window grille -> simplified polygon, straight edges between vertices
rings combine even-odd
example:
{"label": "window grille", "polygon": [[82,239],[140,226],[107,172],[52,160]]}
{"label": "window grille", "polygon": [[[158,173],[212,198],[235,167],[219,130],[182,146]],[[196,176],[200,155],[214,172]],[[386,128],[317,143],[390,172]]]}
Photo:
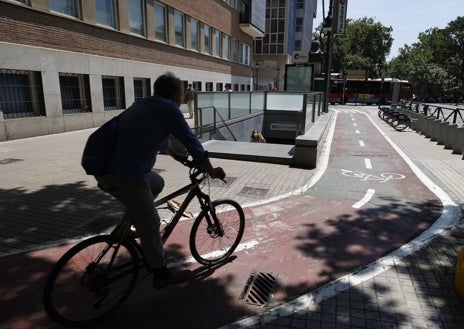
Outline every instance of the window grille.
{"label": "window grille", "polygon": [[136,101],[141,99],[150,95],[150,79],[146,78],[134,78],[134,100]]}
{"label": "window grille", "polygon": [[64,73],[59,73],[60,90],[61,94],[62,109],[64,114],[91,112],[90,90],[89,79],[88,75]]}
{"label": "window grille", "polygon": [[102,76],[103,97],[104,105],[104,111],[123,109],[125,108],[124,80],[123,77],[106,76]]}
{"label": "window grille", "polygon": [[39,116],[45,116],[45,111],[43,90],[40,72],[3,69],[0,69],[0,111],[3,112],[3,117],[6,119]]}

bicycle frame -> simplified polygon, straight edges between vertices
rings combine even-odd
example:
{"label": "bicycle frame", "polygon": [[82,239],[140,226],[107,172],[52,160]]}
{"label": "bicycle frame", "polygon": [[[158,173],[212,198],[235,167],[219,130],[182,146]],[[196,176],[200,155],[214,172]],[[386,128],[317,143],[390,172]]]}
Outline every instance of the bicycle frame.
{"label": "bicycle frame", "polygon": [[[191,183],[168,195],[162,198],[155,201],[153,206],[158,207],[168,202],[168,201],[173,199],[188,192],[187,196],[185,198],[180,207],[175,213],[171,221],[167,224],[162,233],[161,238],[164,244],[172,232],[179,221],[182,215],[187,208],[191,201],[197,196],[202,210],[209,209],[214,212],[214,207],[212,207],[211,201],[209,195],[201,191],[199,185],[205,178],[196,179],[193,174],[191,176]],[[207,220],[210,222],[210,218],[206,215]],[[213,217],[215,215],[213,212]]]}

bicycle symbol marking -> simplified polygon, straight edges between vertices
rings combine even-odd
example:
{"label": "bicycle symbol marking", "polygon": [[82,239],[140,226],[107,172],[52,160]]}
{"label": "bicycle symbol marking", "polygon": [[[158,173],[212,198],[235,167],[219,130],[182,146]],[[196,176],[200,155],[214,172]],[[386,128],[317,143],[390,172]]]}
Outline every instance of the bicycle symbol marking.
{"label": "bicycle symbol marking", "polygon": [[382,173],[378,175],[367,174],[359,171],[355,171],[342,169],[341,171],[342,175],[349,177],[358,178],[362,181],[378,181],[381,183],[387,182],[387,181],[395,179],[404,179],[405,177],[404,175],[397,173]]}

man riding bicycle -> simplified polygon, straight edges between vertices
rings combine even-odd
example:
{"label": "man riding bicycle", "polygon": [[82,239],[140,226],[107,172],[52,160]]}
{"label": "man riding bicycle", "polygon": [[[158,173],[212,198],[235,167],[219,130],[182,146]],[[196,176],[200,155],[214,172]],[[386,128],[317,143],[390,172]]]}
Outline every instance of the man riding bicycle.
{"label": "man riding bicycle", "polygon": [[214,178],[224,179],[225,173],[221,167],[213,167],[204,148],[187,123],[179,107],[184,94],[182,84],[179,78],[168,72],[158,77],[154,84],[154,94],[136,102],[119,116],[117,138],[111,160],[110,169],[107,174],[95,177],[100,188],[111,195],[124,204],[126,213],[124,220],[133,222],[141,241],[149,268],[153,271],[153,284],[156,289],[175,283],[183,282],[189,279],[192,271],[187,270],[167,269],[164,258],[163,247],[159,232],[160,226],[160,219],[153,202],[164,186],[164,179],[152,170],[156,160],[157,153],[163,152],[182,162],[186,156],[178,154],[171,149],[168,138],[171,134],[180,141],[191,155],[195,164]]}

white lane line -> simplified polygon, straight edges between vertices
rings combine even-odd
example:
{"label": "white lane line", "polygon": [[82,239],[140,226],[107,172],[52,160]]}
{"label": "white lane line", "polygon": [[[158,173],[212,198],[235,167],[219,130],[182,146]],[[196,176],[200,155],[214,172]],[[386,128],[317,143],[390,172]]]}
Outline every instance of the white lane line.
{"label": "white lane line", "polygon": [[[239,244],[234,252],[235,253],[239,251],[250,249],[251,249],[258,245],[260,243],[256,240],[250,240],[250,241],[242,243]],[[172,268],[182,266],[190,263],[194,263],[197,261],[192,257],[187,257],[189,258],[182,259],[175,262],[169,263],[167,265],[168,268]],[[213,251],[209,253],[202,255],[203,258],[212,258],[220,256],[225,252],[219,250],[217,251]]]}
{"label": "white lane line", "polygon": [[372,169],[372,164],[370,159],[366,158],[365,161],[365,167],[368,169]]}
{"label": "white lane line", "polygon": [[354,123],[353,126],[357,127],[357,123]]}
{"label": "white lane line", "polygon": [[358,140],[359,144],[361,147],[365,147],[365,144],[362,140]]}
{"label": "white lane line", "polygon": [[360,134],[360,131],[356,129],[355,132],[356,134]]}
{"label": "white lane line", "polygon": [[369,202],[375,193],[375,190],[373,189],[368,189],[365,195],[361,200],[357,202],[353,205],[352,204],[352,208],[358,209],[360,208],[368,202]]}

